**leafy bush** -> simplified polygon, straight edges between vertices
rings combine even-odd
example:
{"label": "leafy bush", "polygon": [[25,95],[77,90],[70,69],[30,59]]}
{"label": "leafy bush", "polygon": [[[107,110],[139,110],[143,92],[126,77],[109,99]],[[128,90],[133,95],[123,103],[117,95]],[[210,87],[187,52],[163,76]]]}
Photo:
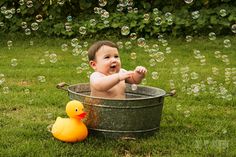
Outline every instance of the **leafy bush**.
{"label": "leafy bush", "polygon": [[[81,35],[81,37],[88,37],[100,34],[108,34],[121,35],[121,30],[123,26],[128,26],[130,30],[130,33],[135,33],[141,36],[149,37],[150,36],[157,36],[164,33],[164,34],[176,36],[195,35],[206,35],[210,32],[213,31],[218,34],[232,34],[231,25],[235,23],[236,19],[236,1],[230,0],[206,0],[194,1],[189,4],[185,3],[184,0],[162,1],[151,1],[143,0],[139,1],[125,0],[109,0],[107,4],[101,4],[96,0],[39,0],[35,1],[25,0],[6,0],[0,3],[1,8],[0,19],[0,32],[9,33],[22,32],[30,35],[35,34],[50,36],[56,36],[71,37]],[[42,22],[36,19],[36,15],[41,15],[43,18]],[[37,30],[37,24],[39,28]]]}

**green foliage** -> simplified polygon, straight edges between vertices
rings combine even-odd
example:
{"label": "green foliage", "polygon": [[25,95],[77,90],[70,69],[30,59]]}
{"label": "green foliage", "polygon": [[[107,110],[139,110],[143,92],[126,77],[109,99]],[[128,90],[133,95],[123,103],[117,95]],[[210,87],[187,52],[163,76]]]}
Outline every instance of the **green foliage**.
{"label": "green foliage", "polygon": [[[118,0],[109,1],[104,7],[100,7],[98,0],[63,0],[59,1],[55,0],[45,1],[46,0],[33,1],[33,7],[28,7],[26,0],[23,5],[19,3],[19,0],[1,1],[0,3],[1,9],[0,20],[5,26],[0,26],[0,31],[5,33],[24,32],[24,29],[21,28],[21,22],[27,22],[28,28],[30,28],[32,23],[35,22],[35,17],[39,14],[43,16],[43,22],[39,23],[39,29],[36,31],[32,31],[32,34],[48,35],[55,36],[63,36],[67,37],[76,36],[88,37],[95,34],[102,34],[105,32],[117,32],[116,36],[121,35],[120,31],[123,25],[129,26],[131,32],[135,32],[140,36],[156,36],[163,33],[169,35],[177,36],[192,35],[207,35],[211,30],[218,34],[233,34],[230,30],[231,25],[235,23],[236,19],[236,1],[230,0],[214,0],[210,1],[208,0],[194,1],[190,4],[184,3],[184,0],[162,1],[144,1],[146,0],[135,1],[131,4],[127,4],[120,7],[122,11],[118,11],[117,9],[120,4]],[[100,12],[108,11],[109,15],[108,17],[101,17],[103,13],[95,13],[96,8],[100,9]],[[79,29],[81,26],[86,27],[86,34],[80,33]],[[199,10],[199,17],[193,19],[193,13]],[[222,16],[220,13],[221,8],[226,10],[226,15]],[[96,19],[96,25],[91,25],[90,20],[92,19]],[[144,19],[145,13],[150,16],[149,20]],[[171,13],[171,21],[166,16],[167,13]],[[8,13],[13,9],[15,9],[15,13]],[[158,9],[158,13],[152,12],[156,9]],[[68,22],[68,16],[71,16],[71,20]],[[68,32],[65,27],[71,27]],[[11,14],[11,18],[6,17]],[[157,24],[158,19],[161,24]],[[68,24],[70,26],[64,26]]]}

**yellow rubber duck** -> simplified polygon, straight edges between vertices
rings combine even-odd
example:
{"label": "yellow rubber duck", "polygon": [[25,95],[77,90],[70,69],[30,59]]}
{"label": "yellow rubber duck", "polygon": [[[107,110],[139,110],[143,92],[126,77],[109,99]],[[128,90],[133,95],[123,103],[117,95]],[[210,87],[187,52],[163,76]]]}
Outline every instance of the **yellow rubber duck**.
{"label": "yellow rubber duck", "polygon": [[78,142],[83,140],[87,137],[88,133],[88,130],[86,126],[81,120],[85,117],[86,113],[83,111],[84,107],[82,103],[76,100],[71,100],[73,101],[68,102],[66,106],[66,111],[67,115],[71,118],[64,118],[58,117],[52,127],[52,131],[51,131],[54,137],[62,141],[67,142]]}

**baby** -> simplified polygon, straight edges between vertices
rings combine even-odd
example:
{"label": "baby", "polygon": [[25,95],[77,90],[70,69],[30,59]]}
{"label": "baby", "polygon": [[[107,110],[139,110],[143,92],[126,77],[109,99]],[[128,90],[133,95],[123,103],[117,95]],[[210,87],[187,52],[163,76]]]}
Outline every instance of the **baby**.
{"label": "baby", "polygon": [[125,83],[135,84],[139,84],[145,76],[146,72],[147,72],[146,68],[141,66],[137,66],[134,71],[125,71],[127,70],[121,68],[121,61],[120,59],[117,45],[110,41],[98,41],[91,46],[88,51],[89,64],[94,70],[90,77],[91,96],[118,99],[124,99],[125,97],[125,87],[126,89]]}

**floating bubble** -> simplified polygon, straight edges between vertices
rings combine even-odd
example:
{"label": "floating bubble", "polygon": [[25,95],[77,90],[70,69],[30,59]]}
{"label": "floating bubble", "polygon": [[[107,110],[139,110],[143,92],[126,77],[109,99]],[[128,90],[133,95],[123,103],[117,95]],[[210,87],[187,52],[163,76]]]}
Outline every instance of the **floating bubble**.
{"label": "floating bubble", "polygon": [[107,2],[107,0],[99,0],[99,6],[103,7],[106,6]]}
{"label": "floating bubble", "polygon": [[34,31],[38,30],[39,26],[38,27],[38,23],[35,22],[31,24],[31,29]]}
{"label": "floating bubble", "polygon": [[194,20],[198,19],[200,15],[199,11],[193,11],[192,13],[192,17]]}
{"label": "floating bubble", "polygon": [[136,40],[137,38],[137,34],[135,33],[131,33],[129,36],[131,40]]}
{"label": "floating bubble", "polygon": [[189,80],[189,75],[187,73],[183,73],[182,76],[182,81],[184,82],[188,82]]}
{"label": "floating bubble", "polygon": [[167,40],[163,39],[164,40],[161,40],[163,46],[168,46],[168,44]]}
{"label": "floating bubble", "polygon": [[148,14],[144,14],[143,17],[144,21],[148,22],[150,18],[150,15]]}
{"label": "floating bubble", "polygon": [[155,25],[160,26],[162,24],[162,20],[161,17],[155,17],[154,19],[154,23]]}
{"label": "floating bubble", "polygon": [[233,24],[231,27],[232,32],[235,33],[236,33],[236,24]]}
{"label": "floating bubble", "polygon": [[33,7],[33,2],[31,0],[27,0],[29,1],[26,1],[26,6],[29,8]]}
{"label": "floating bubble", "polygon": [[127,35],[130,33],[130,28],[127,26],[123,26],[121,29],[121,34],[126,36]]}
{"label": "floating bubble", "polygon": [[71,23],[67,22],[65,24],[65,29],[67,32],[71,32],[72,31],[72,27]]}
{"label": "floating bubble", "polygon": [[179,65],[179,59],[174,59],[174,63],[175,65]]}
{"label": "floating bubble", "polygon": [[8,50],[9,49],[13,46],[13,42],[11,40],[7,41]]}
{"label": "floating bubble", "polygon": [[194,1],[192,0],[184,0],[185,3],[190,4]]}
{"label": "floating bubble", "polygon": [[24,5],[24,0],[19,0],[19,3],[21,6]]}
{"label": "floating bubble", "polygon": [[221,58],[221,52],[219,51],[215,51],[214,54],[215,54],[215,58]]}
{"label": "floating bubble", "polygon": [[156,15],[160,14],[159,13],[159,12],[158,8],[154,8],[153,10],[153,14]]}
{"label": "floating bubble", "polygon": [[219,75],[219,69],[216,67],[212,67],[212,73],[215,75]]}
{"label": "floating bubble", "polygon": [[191,79],[195,80],[199,78],[199,74],[195,72],[193,72],[190,74],[191,78]]}
{"label": "floating bubble", "polygon": [[24,93],[28,95],[30,92],[30,91],[27,87],[25,90],[24,88]]}
{"label": "floating bubble", "polygon": [[182,108],[180,104],[179,104],[177,105],[176,106],[176,110],[178,111],[182,110]]}
{"label": "floating bubble", "polygon": [[46,80],[45,76],[38,76],[37,78],[40,83],[42,83],[46,82]]}
{"label": "floating bubble", "polygon": [[210,40],[215,40],[216,38],[216,34],[214,32],[210,32],[209,35],[208,35]]}
{"label": "floating bubble", "polygon": [[80,74],[81,73],[83,72],[83,68],[79,66],[77,67],[76,68],[76,73]]}
{"label": "floating bubble", "polygon": [[43,18],[41,14],[37,14],[39,15],[36,15],[36,22],[37,22],[39,23],[43,21]]}
{"label": "floating bubble", "polygon": [[192,36],[188,35],[186,37],[186,42],[191,42],[193,38]]}
{"label": "floating bubble", "polygon": [[224,43],[224,47],[227,48],[231,47],[231,41],[228,39],[226,39],[222,42]]}
{"label": "floating bubble", "polygon": [[49,61],[52,63],[56,63],[57,61],[57,55],[54,53],[53,53],[49,55]]}
{"label": "floating bubble", "polygon": [[21,27],[24,29],[28,28],[27,27],[27,23],[23,21],[22,23],[21,21]]}
{"label": "floating bubble", "polygon": [[44,54],[45,57],[48,57],[49,55],[49,51],[45,51]]}
{"label": "floating bubble", "polygon": [[21,9],[19,8],[17,8],[16,12],[19,13],[21,12]]}
{"label": "floating bubble", "polygon": [[163,52],[159,52],[155,53],[155,59],[157,62],[161,62],[164,61],[165,57]]}
{"label": "floating bubble", "polygon": [[68,50],[68,45],[66,44],[62,44],[61,46],[61,50],[65,52],[66,51]]}
{"label": "floating bubble", "polygon": [[65,1],[66,0],[57,0],[57,3],[60,5],[64,5]]}
{"label": "floating bubble", "polygon": [[190,116],[191,114],[191,112],[189,110],[185,110],[187,111],[184,111],[184,115],[186,118]]}
{"label": "floating bubble", "polygon": [[132,84],[131,87],[131,88],[133,91],[137,90],[138,86],[136,84]]}
{"label": "floating bubble", "polygon": [[200,60],[200,65],[206,65],[206,59],[204,55],[201,55]]}
{"label": "floating bubble", "polygon": [[152,79],[157,80],[159,77],[159,73],[155,71],[151,73],[152,77]]}
{"label": "floating bubble", "polygon": [[32,46],[33,46],[34,42],[35,41],[30,40],[29,45]]}
{"label": "floating bubble", "polygon": [[31,30],[28,28],[25,29],[25,34],[28,35],[32,34],[31,33]]}
{"label": "floating bubble", "polygon": [[6,10],[5,13],[5,18],[9,19],[13,17],[13,15],[11,11],[10,10]]}
{"label": "floating bubble", "polygon": [[4,27],[4,22],[0,22],[0,27]]}
{"label": "floating bubble", "polygon": [[13,58],[12,60],[11,58],[11,66],[15,67],[16,65],[17,67],[18,63],[17,59]]}
{"label": "floating bubble", "polygon": [[225,9],[221,9],[219,12],[220,16],[224,17],[228,14],[227,13]]}
{"label": "floating bubble", "polygon": [[116,43],[119,49],[122,49],[123,47],[123,42],[119,41]]}
{"label": "floating bubble", "polygon": [[45,62],[46,64],[45,59],[40,59],[39,62],[41,65],[45,64]]}
{"label": "floating bubble", "polygon": [[3,87],[3,92],[4,94],[8,94],[10,90],[9,91],[9,87]]}
{"label": "floating bubble", "polygon": [[137,41],[138,46],[143,47],[146,45],[146,42],[144,38],[138,38]]}
{"label": "floating bubble", "polygon": [[172,69],[172,73],[174,74],[178,74],[178,68],[174,67]]}
{"label": "floating bubble", "polygon": [[83,45],[86,49],[88,46],[88,42],[86,40],[83,44]]}
{"label": "floating bubble", "polygon": [[73,18],[71,17],[73,16],[68,15],[70,16],[67,16],[66,20],[67,18],[67,22],[71,22]]}
{"label": "floating bubble", "polygon": [[166,47],[166,53],[168,54],[172,52],[171,47]]}
{"label": "floating bubble", "polygon": [[121,4],[117,4],[116,9],[118,12],[122,12],[123,10],[123,6]]}
{"label": "floating bubble", "polygon": [[0,85],[2,85],[5,81],[5,75],[1,73],[0,74]]}
{"label": "floating bubble", "polygon": [[141,83],[144,85],[148,84],[147,83],[147,80],[148,79],[144,78]]}
{"label": "floating bubble", "polygon": [[90,24],[91,26],[95,26],[97,23],[98,22],[94,19],[90,19]]}
{"label": "floating bubble", "polygon": [[132,43],[130,41],[126,41],[128,42],[125,42],[125,48],[127,49],[131,49],[132,47]]}
{"label": "floating bubble", "polygon": [[78,46],[78,39],[77,38],[73,38],[71,41],[71,46],[75,47]]}
{"label": "floating bubble", "polygon": [[175,87],[174,80],[169,80],[170,89],[175,89]]}
{"label": "floating bubble", "polygon": [[164,15],[166,20],[168,21],[172,21],[172,14],[170,12],[166,12],[168,13],[164,13],[166,14]]}
{"label": "floating bubble", "polygon": [[228,65],[229,63],[230,65],[230,63],[229,59],[227,55],[222,55],[221,58],[222,56],[222,61]]}
{"label": "floating bubble", "polygon": [[149,60],[150,67],[151,66],[155,66],[156,64],[156,60],[152,58]]}
{"label": "floating bubble", "polygon": [[79,28],[79,33],[83,35],[87,34],[86,33],[86,27],[82,26]]}
{"label": "floating bubble", "polygon": [[136,53],[134,52],[133,51],[130,55],[130,58],[133,60],[135,60],[137,57]]}

